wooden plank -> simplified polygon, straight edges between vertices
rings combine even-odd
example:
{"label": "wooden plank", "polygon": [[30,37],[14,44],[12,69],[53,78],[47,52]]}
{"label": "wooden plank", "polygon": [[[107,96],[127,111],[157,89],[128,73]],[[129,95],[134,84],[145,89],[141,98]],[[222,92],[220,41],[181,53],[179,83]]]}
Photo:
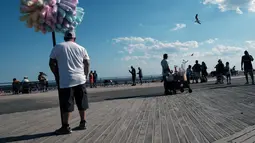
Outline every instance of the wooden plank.
{"label": "wooden plank", "polygon": [[176,101],[172,103],[175,108],[174,107],[175,115],[177,118],[179,122],[180,127],[181,127],[183,132],[184,132],[186,139],[187,137],[188,142],[197,143],[199,143],[192,131],[190,129],[187,123],[184,118],[185,111],[184,113],[183,110],[184,110],[183,107],[176,105],[179,103],[181,104],[182,102],[178,99],[181,98],[182,95],[180,95],[172,97],[176,100],[173,101]]}
{"label": "wooden plank", "polygon": [[[96,121],[96,120],[100,114],[108,111],[109,112],[111,108],[108,108],[108,104],[112,105],[113,106],[117,104],[118,103],[112,102],[113,103],[105,102],[105,104],[99,104],[94,108],[90,110],[87,110],[88,114],[87,112],[86,116],[88,124],[92,124],[90,122],[93,121],[92,123],[93,126],[93,122]],[[76,134],[71,134],[73,135],[60,136],[56,136],[46,137],[40,138],[35,140],[37,142],[63,142],[70,139],[70,137],[68,136],[75,137]],[[77,112],[73,112],[72,116],[74,117],[70,122],[70,127],[75,126],[77,126],[79,124],[80,118],[78,113],[75,108],[75,111]],[[46,124],[44,128],[48,126],[48,128],[54,128],[53,130],[58,128],[60,127],[59,123],[55,124],[53,124],[50,122],[47,126]],[[45,130],[40,130],[42,131],[46,130],[44,129]],[[71,138],[71,139],[75,139],[73,138]],[[33,140],[31,141],[32,143],[33,141]]]}
{"label": "wooden plank", "polygon": [[195,107],[190,106],[189,105],[187,110],[189,110],[192,115],[193,113],[193,115],[196,119],[204,128],[206,130],[211,134],[215,141],[216,140],[217,140],[221,138],[221,137],[218,133],[218,132],[213,129],[210,124],[207,123],[203,117],[199,115],[198,111],[197,111],[193,109]]}
{"label": "wooden plank", "polygon": [[166,106],[165,105],[167,104],[165,98],[166,97],[162,97],[158,100],[160,100],[160,113],[159,117],[160,115],[161,125],[161,137],[162,143],[170,143],[170,134],[168,130],[168,127],[166,113],[165,114],[166,110]]}
{"label": "wooden plank", "polygon": [[190,108],[190,107],[185,104],[181,105],[186,109],[185,111],[187,116],[188,116],[194,125],[195,126],[197,127],[200,132],[201,133],[202,133],[209,142],[211,142],[215,141],[215,138],[209,133],[211,132],[208,132],[206,128],[201,124],[200,123],[197,119],[198,118],[194,117],[194,113],[193,115],[190,110],[187,109]]}
{"label": "wooden plank", "polygon": [[[40,119],[44,118],[47,119],[51,118],[51,116],[57,113],[57,110],[51,109],[52,110],[47,112],[43,112],[37,111],[31,112],[29,113],[28,111],[28,114],[24,113],[22,113],[28,116],[23,116],[27,118],[18,118],[18,120],[17,120],[10,118],[7,120],[2,120],[0,121],[5,123],[4,124],[6,125],[1,128],[0,129],[0,136],[6,136],[16,134],[25,129],[31,127],[29,126],[40,124]],[[38,116],[32,116],[36,114]],[[40,112],[42,114],[38,114]],[[8,122],[9,121],[11,122]]]}
{"label": "wooden plank", "polygon": [[106,130],[104,129],[108,129],[106,128],[115,121],[112,119],[122,112],[124,110],[122,109],[113,109],[111,113],[112,117],[107,119],[102,123],[100,124],[92,131],[87,135],[80,139],[77,143],[87,142],[90,143],[88,142],[93,142],[93,139],[97,138],[100,134],[101,135],[102,132]]}
{"label": "wooden plank", "polygon": [[142,113],[141,109],[143,109],[145,105],[143,103],[142,107],[141,104],[139,108],[135,113],[132,114],[136,114],[132,119],[129,124],[126,130],[119,141],[120,143],[124,143],[127,142],[132,132],[136,122],[137,122],[137,121],[139,117]]}
{"label": "wooden plank", "polygon": [[155,98],[152,98],[151,102],[152,108],[149,115],[148,126],[147,126],[145,138],[144,142],[147,143],[152,143],[153,141],[153,127],[154,129],[153,120],[153,116],[155,113],[155,106],[156,102]]}
{"label": "wooden plank", "polygon": [[[148,105],[149,99],[145,98],[144,105],[142,109],[141,107],[141,112],[142,112],[138,118],[137,122],[136,123],[130,136],[129,137],[128,141],[126,142],[129,143],[135,143],[137,139],[139,131],[142,125],[144,117],[145,117],[146,110],[148,109]],[[106,141],[105,143],[107,143]]]}
{"label": "wooden plank", "polygon": [[126,101],[129,101],[125,103],[123,100],[121,100],[117,102],[122,103],[114,107],[113,105],[111,109],[112,110],[108,113],[105,113],[110,115],[111,116],[106,115],[108,116],[104,119],[102,120],[101,121],[99,124],[95,124],[96,126],[92,128],[91,129],[87,134],[80,136],[73,141],[76,142],[85,142],[91,139],[99,129],[99,132],[101,127],[102,129],[104,125],[107,124],[111,123],[113,119],[119,112],[120,111],[124,111],[124,108],[117,108],[122,106],[120,105],[123,105],[125,107],[129,105],[129,104],[133,104],[135,102],[128,100]]}
{"label": "wooden plank", "polygon": [[[2,127],[9,125],[8,126],[8,129],[9,127],[12,131],[11,126],[15,126],[16,125],[12,123],[20,122],[18,123],[21,124],[22,124],[28,121],[26,120],[21,121],[21,119],[27,119],[31,120],[31,119],[35,120],[35,118],[31,118],[31,112],[32,114],[36,112],[37,111],[27,111],[25,112],[20,112],[8,114],[4,114],[0,115],[0,122],[1,120],[0,127],[0,131],[1,133],[2,129],[7,129]],[[46,109],[40,110],[41,114],[39,116],[44,117],[46,115],[51,114],[51,112],[56,112],[56,110],[52,110],[52,108],[48,109]],[[38,116],[36,117],[40,118]]]}
{"label": "wooden plank", "polygon": [[[139,109],[142,109],[144,107],[143,103],[145,102],[142,100],[140,101],[142,101],[142,105],[138,108],[138,110],[137,110],[133,112],[128,112],[128,108],[125,109],[125,113],[124,111],[123,113],[119,115],[121,119],[120,118],[119,122],[116,122],[113,127],[113,128],[108,131],[108,134],[106,131],[105,133],[100,136],[102,137],[100,137],[94,141],[96,143],[97,142],[99,143],[106,142],[105,140],[107,136],[111,133],[114,128],[116,128],[116,125],[120,123],[123,123],[124,121],[127,117],[132,115],[133,114],[138,114],[137,116],[139,115]],[[109,139],[112,139],[114,137],[113,133],[110,137],[112,138],[108,138],[108,142],[112,141]]]}
{"label": "wooden plank", "polygon": [[[253,114],[241,114],[242,110],[243,111],[247,109],[243,109],[235,103],[232,102],[234,101],[230,98],[223,99],[226,97],[221,97],[222,99],[222,101],[218,99],[213,99],[216,100],[220,103],[221,108],[222,107],[225,107],[226,109],[224,113],[222,114],[229,115],[227,116],[231,119],[227,121],[230,122],[234,131],[237,132],[244,128],[244,125],[243,127],[242,122],[246,123],[248,125],[252,125],[253,123],[253,121],[249,119],[254,118],[251,115]],[[225,95],[227,92],[225,93],[216,93],[220,95]],[[232,95],[238,96],[238,94],[232,93]],[[211,102],[213,102],[212,99]],[[237,122],[238,120],[240,122]],[[235,121],[236,119],[237,121]],[[234,111],[236,112],[233,112]]]}
{"label": "wooden plank", "polygon": [[[186,109],[182,102],[175,102],[177,107],[181,110],[183,117],[186,122],[187,126],[188,126],[192,133],[195,137],[198,142],[201,143],[209,143],[209,142],[201,132],[195,125],[192,121],[187,114],[188,111]],[[187,100],[189,100],[188,98]]]}
{"label": "wooden plank", "polygon": [[174,112],[178,110],[174,104],[174,102],[177,102],[174,100],[174,96],[173,95],[171,99],[169,98],[168,97],[168,101],[170,105],[171,109],[170,108],[170,113],[172,117],[174,126],[176,130],[177,135],[179,139],[180,143],[187,143],[189,142],[185,133],[182,128],[182,127],[179,122],[180,119],[176,116],[176,112]]}
{"label": "wooden plank", "polygon": [[115,112],[115,110],[116,108],[123,109],[126,107],[129,107],[130,103],[132,106],[133,102],[131,101],[127,101],[125,102],[122,100],[118,101],[113,101],[105,103],[103,102],[99,103],[101,104],[106,104],[107,107],[103,107],[107,109],[108,110],[101,110],[97,113],[95,114],[94,119],[88,120],[91,122],[88,122],[87,127],[88,128],[84,131],[82,131],[75,133],[76,134],[72,135],[72,138],[61,138],[63,139],[56,141],[59,143],[64,143],[77,142],[81,140],[82,138],[86,138],[86,136],[92,135],[92,132],[95,132],[93,131],[99,127],[97,126],[103,124],[107,121],[104,119],[112,118],[114,117],[112,117]]}
{"label": "wooden plank", "polygon": [[211,123],[210,124],[215,130],[216,131],[221,135],[221,138],[224,137],[231,135],[219,126],[217,124],[215,120],[213,120],[213,117],[206,113],[206,107],[202,106],[197,102],[196,103],[191,99],[186,96],[184,97],[180,97],[180,100],[183,100],[181,101],[185,100],[189,102],[190,104],[191,102],[191,107],[192,105],[195,109],[194,110],[200,111],[197,113],[199,113],[201,117],[202,115],[207,122],[207,123]]}
{"label": "wooden plank", "polygon": [[161,98],[161,97],[156,97],[156,109],[155,109],[156,111],[154,123],[154,139],[153,143],[159,143],[163,142],[161,140],[161,124],[160,109],[159,105],[160,103],[161,105],[160,100],[159,98]]}
{"label": "wooden plank", "polygon": [[[197,117],[198,118],[202,120],[202,122],[203,122],[211,129],[213,133],[212,134],[216,139],[216,140],[220,139],[224,137],[222,134],[222,133],[226,133],[224,131],[215,124],[209,120],[207,116],[203,116],[205,115],[200,112],[203,110],[201,106],[199,104],[199,103],[194,104],[196,105],[190,104],[191,107],[192,105],[192,108],[190,108]],[[182,99],[187,103],[190,103],[190,100],[185,100],[185,98]],[[198,107],[200,106],[200,108]]]}
{"label": "wooden plank", "polygon": [[[226,121],[230,119],[224,114],[220,114],[222,113],[218,111],[220,110],[212,111],[210,111],[207,107],[207,111],[205,112],[201,111],[201,112],[215,122],[215,124],[219,126],[222,130],[224,130],[227,134],[226,136],[233,134],[234,132],[231,127],[232,126],[231,124],[231,122],[234,122],[232,121],[230,122]],[[207,105],[207,101],[204,101],[205,99],[203,101],[199,101],[199,103],[205,103],[207,106],[206,107],[210,106],[209,103]],[[193,100],[198,100],[194,98],[190,98],[188,99],[192,102]],[[231,126],[229,128],[229,123]],[[224,117],[221,115],[225,115]],[[196,101],[194,101],[193,104],[195,104],[194,102]],[[204,104],[203,106],[205,106]]]}
{"label": "wooden plank", "polygon": [[146,98],[150,101],[148,101],[148,106],[146,110],[145,114],[141,122],[142,122],[137,136],[136,143],[144,143],[146,132],[146,130],[148,126],[149,115],[151,111],[152,107],[151,100],[152,102],[152,98]]}
{"label": "wooden plank", "polygon": [[[128,125],[129,125],[131,121],[134,117],[136,114],[134,114],[132,115],[127,117],[125,121],[119,129],[113,138],[112,137],[111,143],[119,143],[122,137],[125,133],[126,129],[127,131]],[[135,104],[128,110],[131,112],[136,112],[138,108],[139,107],[140,107],[142,103],[141,100],[135,100]]]}
{"label": "wooden plank", "polygon": [[170,105],[169,100],[170,100],[173,98],[170,96],[166,97],[165,98],[165,99],[167,103],[165,106],[165,110],[167,121],[168,129],[168,133],[169,131],[171,143],[180,143],[179,137],[178,137],[176,129],[174,125],[175,120],[174,122],[172,115],[170,114],[170,110],[172,110],[172,109]]}
{"label": "wooden plank", "polygon": [[[236,123],[234,118],[233,118],[233,116],[229,115],[229,113],[237,109],[234,109],[234,107],[228,106],[229,102],[220,101],[224,99],[221,99],[221,96],[220,99],[212,98],[214,99],[209,98],[205,96],[203,97],[208,99],[206,100],[209,100],[210,104],[214,106],[214,107],[219,109],[218,112],[219,113],[221,114],[216,114],[216,113],[217,112],[212,112],[216,115],[225,116],[225,118],[223,118],[227,121],[223,123],[229,126],[228,127],[228,128],[235,132],[239,131],[241,129],[240,124],[242,123]],[[211,92],[215,92],[214,91],[210,91],[210,95],[211,94],[216,96],[220,94],[219,92],[218,92],[214,94]],[[233,119],[232,120],[227,118],[226,117],[227,115],[230,119],[231,116]],[[236,111],[239,112],[240,114],[240,111]],[[233,134],[232,132],[231,134]],[[223,102],[225,103],[222,103]]]}

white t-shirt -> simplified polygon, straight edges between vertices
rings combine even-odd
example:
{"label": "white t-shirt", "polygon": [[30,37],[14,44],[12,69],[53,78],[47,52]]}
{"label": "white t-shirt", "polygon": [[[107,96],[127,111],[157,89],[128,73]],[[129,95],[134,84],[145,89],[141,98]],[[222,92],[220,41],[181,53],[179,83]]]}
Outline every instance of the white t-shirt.
{"label": "white t-shirt", "polygon": [[56,59],[58,63],[59,75],[59,84],[60,88],[67,88],[76,86],[82,84],[86,83],[86,78],[84,70],[84,66],[83,61],[84,59],[89,60],[89,57],[87,52],[85,48],[72,41],[67,41],[69,42],[64,42],[56,45],[52,50],[49,58]]}
{"label": "white t-shirt", "polygon": [[162,75],[164,76],[168,74],[168,71],[166,71],[170,68],[169,67],[168,63],[166,59],[164,59],[161,61],[162,71]]}

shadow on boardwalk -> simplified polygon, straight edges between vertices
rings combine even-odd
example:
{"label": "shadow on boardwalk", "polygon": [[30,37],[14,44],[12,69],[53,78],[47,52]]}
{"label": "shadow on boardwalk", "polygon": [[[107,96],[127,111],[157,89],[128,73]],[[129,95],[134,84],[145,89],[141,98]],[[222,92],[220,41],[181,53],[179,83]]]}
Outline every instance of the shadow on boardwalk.
{"label": "shadow on boardwalk", "polygon": [[[255,85],[249,84],[245,84],[243,85],[233,85],[221,86],[209,88],[210,89],[220,89],[227,88],[240,87],[253,86]],[[217,84],[216,83],[216,85],[217,85]]]}
{"label": "shadow on boardwalk", "polygon": [[[118,100],[125,99],[140,98],[144,98],[157,97],[168,96],[172,96],[170,95],[159,94],[161,93],[157,94],[149,94],[145,95],[131,96],[118,97],[112,98],[107,98],[104,100]],[[183,94],[181,93],[177,92],[178,93],[174,95]],[[184,93],[186,93],[185,91]]]}
{"label": "shadow on boardwalk", "polygon": [[27,135],[17,136],[10,137],[0,138],[0,143],[15,142],[21,141],[25,141],[30,140],[37,139],[45,137],[55,136],[54,132],[51,132],[47,133],[43,133],[31,135]]}

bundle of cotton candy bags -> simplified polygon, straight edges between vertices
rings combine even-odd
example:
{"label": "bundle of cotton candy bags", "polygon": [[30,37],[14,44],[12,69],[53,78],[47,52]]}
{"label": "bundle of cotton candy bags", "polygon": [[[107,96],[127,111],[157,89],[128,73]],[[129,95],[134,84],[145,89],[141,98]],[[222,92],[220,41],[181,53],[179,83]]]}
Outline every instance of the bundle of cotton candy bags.
{"label": "bundle of cotton candy bags", "polygon": [[56,31],[57,32],[64,33],[69,30],[73,30],[82,22],[84,14],[84,9],[80,7],[77,7],[78,3],[78,0],[21,0],[20,11],[22,15],[20,18],[21,21],[26,21],[27,25],[27,27],[31,28],[34,27],[36,32],[40,31],[43,33]]}

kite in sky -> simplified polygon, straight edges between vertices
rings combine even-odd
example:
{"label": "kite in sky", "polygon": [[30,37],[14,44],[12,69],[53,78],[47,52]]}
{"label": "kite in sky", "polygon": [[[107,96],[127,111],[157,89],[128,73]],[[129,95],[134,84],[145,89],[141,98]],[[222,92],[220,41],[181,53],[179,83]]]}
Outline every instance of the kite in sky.
{"label": "kite in sky", "polygon": [[197,13],[195,17],[196,21],[195,22],[199,24],[201,24],[200,20],[198,19],[198,15]]}

